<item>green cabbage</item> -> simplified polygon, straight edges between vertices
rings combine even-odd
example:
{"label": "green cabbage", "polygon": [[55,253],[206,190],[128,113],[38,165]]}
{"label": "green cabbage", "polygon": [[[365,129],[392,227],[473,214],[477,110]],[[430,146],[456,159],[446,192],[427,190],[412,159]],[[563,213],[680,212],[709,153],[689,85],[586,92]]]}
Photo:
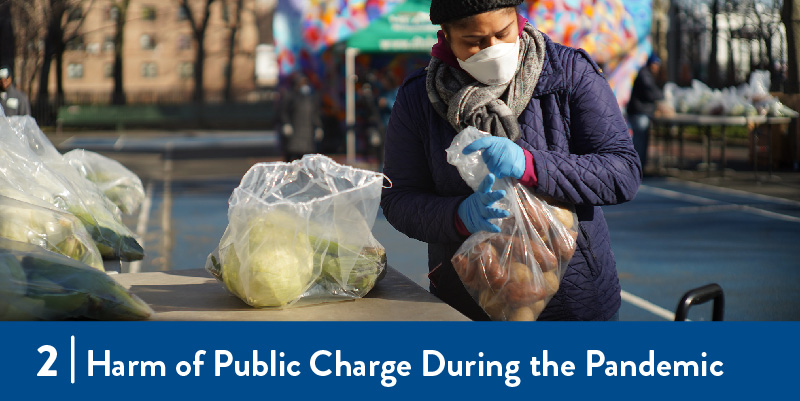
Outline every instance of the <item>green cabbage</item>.
{"label": "green cabbage", "polygon": [[[272,212],[263,216],[239,221],[246,226],[240,238],[221,250],[221,277],[228,290],[250,305],[256,307],[277,307],[284,306],[298,299],[308,288],[315,278],[313,259],[314,253],[307,236],[296,229],[297,223],[289,216],[280,212]],[[228,230],[223,237],[223,244],[234,231]]]}
{"label": "green cabbage", "polygon": [[71,214],[58,210],[54,210],[42,201],[6,188],[0,191],[0,237],[41,246],[47,250],[61,254],[91,266],[100,270],[104,270],[103,263],[99,252],[91,238],[79,220]]}

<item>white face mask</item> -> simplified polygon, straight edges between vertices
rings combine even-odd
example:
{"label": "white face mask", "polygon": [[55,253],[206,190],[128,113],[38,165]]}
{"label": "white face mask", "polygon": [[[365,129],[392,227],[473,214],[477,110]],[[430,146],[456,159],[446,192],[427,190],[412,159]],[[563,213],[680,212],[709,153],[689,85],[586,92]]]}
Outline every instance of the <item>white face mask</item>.
{"label": "white face mask", "polygon": [[482,50],[470,57],[465,61],[458,59],[459,66],[464,70],[481,83],[488,85],[500,85],[508,83],[514,76],[517,69],[519,54],[519,37],[514,43],[501,43],[486,48]]}

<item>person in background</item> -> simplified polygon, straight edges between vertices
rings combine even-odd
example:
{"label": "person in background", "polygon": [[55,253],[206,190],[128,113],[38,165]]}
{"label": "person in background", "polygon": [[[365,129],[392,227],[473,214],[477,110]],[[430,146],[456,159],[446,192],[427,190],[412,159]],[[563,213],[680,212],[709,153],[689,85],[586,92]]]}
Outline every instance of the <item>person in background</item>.
{"label": "person in background", "polygon": [[[601,206],[622,203],[634,198],[641,181],[641,168],[623,116],[610,86],[586,52],[554,43],[515,11],[523,0],[431,0],[430,21],[441,26],[429,65],[408,77],[398,93],[387,131],[384,173],[393,184],[383,190],[381,204],[384,215],[396,229],[410,237],[427,243],[430,289],[432,293],[473,320],[490,319],[464,287],[450,260],[471,233],[500,231],[491,220],[507,217],[508,212],[493,206],[502,194],[490,189],[495,178],[513,177],[537,194],[574,205],[579,223],[577,247],[558,290],[538,320],[617,320],[621,302],[620,287],[608,229]],[[447,161],[446,150],[458,132],[471,125],[493,136],[477,140],[465,148],[464,153],[480,150],[490,172],[475,193]]]}
{"label": "person in background", "polygon": [[26,95],[14,86],[10,68],[5,66],[0,68],[0,105],[6,116],[30,115],[31,109],[29,101]]}
{"label": "person in background", "polygon": [[296,74],[293,79],[292,89],[285,93],[285,97],[281,100],[282,114],[282,131],[284,142],[285,161],[289,162],[301,158],[305,154],[316,153],[316,143],[323,139],[320,104],[319,97],[312,87],[307,76],[300,74]]}
{"label": "person in background", "polygon": [[639,156],[643,170],[647,165],[647,151],[649,143],[649,135],[650,121],[657,109],[658,102],[664,98],[663,93],[657,82],[656,78],[660,70],[661,60],[657,55],[652,54],[648,59],[645,65],[639,72],[634,81],[631,92],[630,99],[627,106],[627,117],[632,130],[634,147]]}
{"label": "person in background", "polygon": [[363,139],[365,156],[370,160],[373,156],[377,160],[378,166],[382,166],[384,138],[379,109],[378,100],[375,95],[373,85],[366,81],[361,87],[358,98],[359,121],[361,136]]}

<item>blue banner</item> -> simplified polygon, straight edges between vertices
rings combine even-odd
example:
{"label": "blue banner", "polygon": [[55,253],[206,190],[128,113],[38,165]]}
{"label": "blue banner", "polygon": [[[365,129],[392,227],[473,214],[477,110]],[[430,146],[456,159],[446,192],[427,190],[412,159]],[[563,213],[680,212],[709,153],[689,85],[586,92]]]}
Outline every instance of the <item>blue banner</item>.
{"label": "blue banner", "polygon": [[796,340],[800,331],[799,322],[740,323],[736,322],[646,323],[642,322],[596,323],[427,323],[145,322],[62,322],[22,323],[0,322],[2,345],[0,352],[0,379],[4,399],[148,399],[308,399],[322,397],[340,399],[392,399],[458,397],[469,399],[547,399],[553,397],[635,399],[696,399],[703,396],[739,399],[792,392],[800,349]]}

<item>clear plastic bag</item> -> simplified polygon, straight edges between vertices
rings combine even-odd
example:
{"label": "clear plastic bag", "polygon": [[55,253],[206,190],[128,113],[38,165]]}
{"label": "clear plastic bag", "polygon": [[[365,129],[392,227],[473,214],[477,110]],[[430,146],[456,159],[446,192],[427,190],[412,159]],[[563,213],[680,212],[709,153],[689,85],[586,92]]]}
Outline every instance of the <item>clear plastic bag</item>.
{"label": "clear plastic bag", "polygon": [[[510,216],[495,223],[501,228],[501,233],[478,232],[470,236],[457,251],[451,260],[455,269],[469,293],[493,320],[535,321],[559,287],[565,271],[575,249],[578,226],[577,218],[573,207],[537,197],[528,189],[512,178],[504,178],[496,181],[493,190],[506,190],[506,196],[498,201],[495,205],[510,212]],[[488,171],[480,155],[481,151],[466,155],[462,154],[463,148],[478,138],[490,135],[469,126],[457,135],[447,150],[448,162],[457,167],[464,180],[475,190]]]}
{"label": "clear plastic bag", "polygon": [[0,238],[4,238],[36,245],[53,252],[59,253],[95,268],[104,271],[102,259],[94,242],[80,221],[73,215],[54,208],[43,201],[29,196],[9,188],[0,188]]}
{"label": "clear plastic bag", "polygon": [[[67,164],[37,127],[31,128],[30,122],[25,123],[26,131],[17,131],[20,126],[9,122],[26,120],[0,118],[0,143],[4,143],[0,150],[0,186],[11,188],[42,200],[53,206],[76,216],[84,225],[104,258],[113,259],[120,259],[124,261],[139,260],[143,258],[143,250],[130,230],[122,223],[120,209],[106,198],[95,184],[89,181]],[[39,134],[29,134],[34,131]]]}
{"label": "clear plastic bag", "polygon": [[81,149],[76,149],[63,154],[63,160],[73,167],[84,177],[98,186],[105,196],[115,204],[125,214],[130,214],[136,211],[145,197],[144,187],[140,178],[120,163],[114,160],[94,152]]}
{"label": "clear plastic bag", "polygon": [[149,318],[153,313],[152,309],[138,297],[132,294],[105,273],[69,258],[30,244],[0,238],[0,320],[53,320],[76,319],[111,320],[140,320]]}
{"label": "clear plastic bag", "polygon": [[363,297],[386,271],[386,252],[371,232],[378,209],[383,179],[383,174],[341,165],[322,155],[306,155],[300,160],[289,163],[260,163],[253,166],[244,176],[230,198],[228,214],[229,223],[218,247],[207,259],[206,269],[225,285],[228,290],[253,307],[281,307]]}

